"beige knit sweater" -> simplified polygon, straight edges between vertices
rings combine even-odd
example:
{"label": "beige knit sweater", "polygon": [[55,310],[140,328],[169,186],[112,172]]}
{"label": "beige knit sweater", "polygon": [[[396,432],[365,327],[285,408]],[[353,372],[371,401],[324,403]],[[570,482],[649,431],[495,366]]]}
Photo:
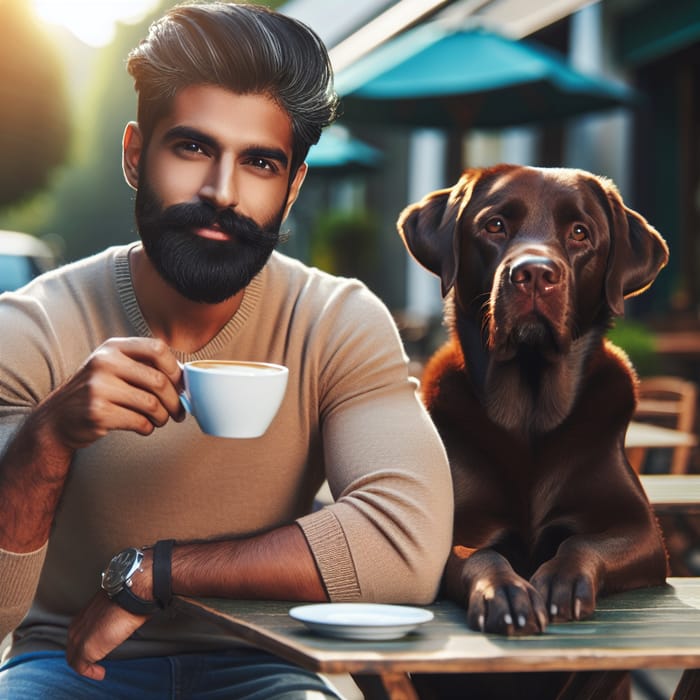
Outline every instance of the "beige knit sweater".
{"label": "beige knit sweater", "polygon": [[[229,440],[204,435],[190,416],[181,425],[171,421],[148,437],[115,431],[76,454],[48,544],[37,552],[20,555],[0,550],[0,639],[16,626],[10,655],[36,650],[64,648],[67,625],[98,588],[101,570],[116,550],[165,538],[184,540],[247,535],[297,521],[305,533],[331,599],[425,604],[434,597],[451,541],[452,495],[447,459],[436,432],[417,398],[397,332],[387,309],[360,282],[335,278],[277,253],[251,283],[236,314],[214,339],[191,356],[174,351],[181,361],[205,358],[265,360],[289,366],[289,383],[282,406],[267,434],[255,440]],[[20,291],[0,296],[0,451],[35,404],[66,380],[97,346],[110,337],[150,335],[132,288],[127,245],[48,273]],[[170,612],[156,615],[114,653],[119,657],[224,648],[237,644],[209,623]],[[314,494],[326,478],[337,502],[315,513],[310,512]]]}

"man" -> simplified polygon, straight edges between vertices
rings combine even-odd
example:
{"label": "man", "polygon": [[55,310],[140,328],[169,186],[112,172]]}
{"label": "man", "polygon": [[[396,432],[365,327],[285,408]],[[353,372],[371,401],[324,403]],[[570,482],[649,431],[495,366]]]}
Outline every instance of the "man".
{"label": "man", "polygon": [[[136,216],[141,242],[115,248],[51,273],[0,300],[0,327],[4,328],[0,364],[0,638],[13,629],[9,658],[0,672],[0,697],[159,697],[177,687],[187,697],[303,697],[336,695],[312,674],[251,649],[205,621],[184,616],[169,605],[171,594],[316,601],[428,602],[434,597],[449,547],[452,515],[451,483],[444,451],[407,375],[406,359],[387,310],[359,282],[332,277],[272,251],[306,173],[305,154],[336,113],[328,57],[318,38],[302,24],[258,6],[213,4],[177,7],[152,26],[148,38],[131,53],[128,66],[139,96],[138,122],[127,125],[123,143],[124,176],[136,190]],[[289,385],[280,411],[262,439],[230,440],[205,436],[180,407],[181,371],[178,361],[207,358],[264,360],[289,366]],[[312,513],[313,495],[326,478],[337,502]]]}

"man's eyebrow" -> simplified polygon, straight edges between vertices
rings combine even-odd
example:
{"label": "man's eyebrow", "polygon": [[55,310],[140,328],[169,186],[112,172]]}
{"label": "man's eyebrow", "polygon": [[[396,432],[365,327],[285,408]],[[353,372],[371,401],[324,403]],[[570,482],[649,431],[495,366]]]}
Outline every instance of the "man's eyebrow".
{"label": "man's eyebrow", "polygon": [[220,146],[219,142],[211,136],[192,127],[184,126],[175,126],[165,132],[163,139],[165,141],[171,141],[179,139],[190,140],[212,148],[218,149]]}
{"label": "man's eyebrow", "polygon": [[278,162],[283,168],[287,168],[289,160],[285,152],[281,149],[273,148],[262,146],[250,146],[243,151],[243,156],[261,158]]}

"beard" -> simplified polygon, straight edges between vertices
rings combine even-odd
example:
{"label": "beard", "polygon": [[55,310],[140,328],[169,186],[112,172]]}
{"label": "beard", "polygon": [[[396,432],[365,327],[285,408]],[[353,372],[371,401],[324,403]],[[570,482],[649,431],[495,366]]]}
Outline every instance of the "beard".
{"label": "beard", "polygon": [[[261,227],[248,217],[237,214],[232,209],[218,209],[206,202],[183,203],[164,208],[153,190],[143,182],[136,192],[135,213],[138,231],[148,258],[165,281],[184,297],[191,301],[210,304],[220,303],[244,289],[260,271],[281,239],[280,230],[284,212],[284,207],[268,222]],[[195,235],[194,229],[218,227],[230,240],[211,240]]]}

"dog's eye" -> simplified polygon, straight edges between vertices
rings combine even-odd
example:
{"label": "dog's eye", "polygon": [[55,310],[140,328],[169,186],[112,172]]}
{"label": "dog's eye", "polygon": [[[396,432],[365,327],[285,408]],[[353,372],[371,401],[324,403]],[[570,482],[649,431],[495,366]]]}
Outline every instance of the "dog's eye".
{"label": "dog's eye", "polygon": [[505,232],[505,226],[503,220],[500,218],[495,217],[490,219],[485,223],[484,228],[488,233],[493,234],[500,234]]}
{"label": "dog's eye", "polygon": [[571,238],[576,241],[583,241],[588,238],[588,230],[582,225],[578,224],[573,227],[571,234]]}

